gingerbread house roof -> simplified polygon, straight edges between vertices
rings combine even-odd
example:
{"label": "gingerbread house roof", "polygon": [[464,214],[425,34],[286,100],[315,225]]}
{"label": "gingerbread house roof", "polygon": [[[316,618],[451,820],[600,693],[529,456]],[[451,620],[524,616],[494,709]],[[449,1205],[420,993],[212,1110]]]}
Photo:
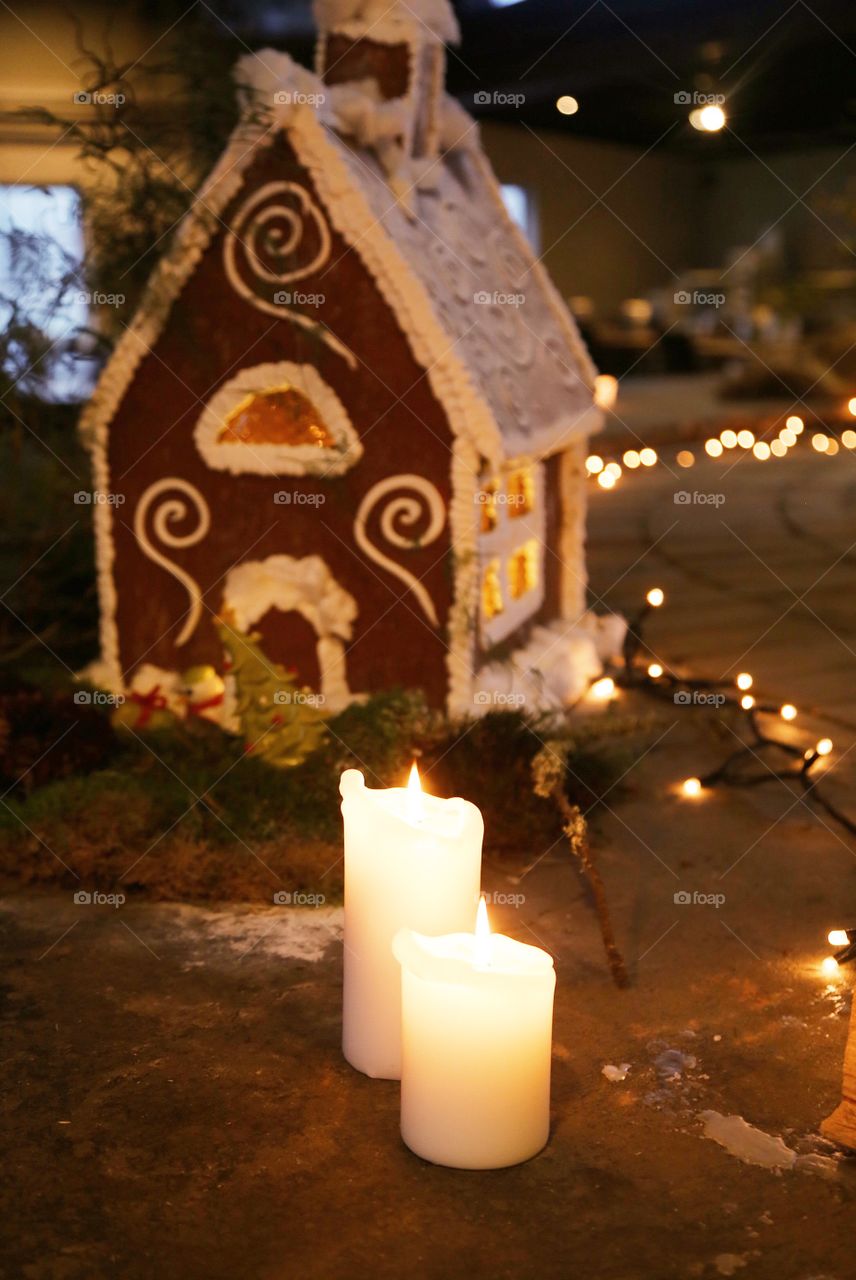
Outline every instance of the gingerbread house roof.
{"label": "gingerbread house roof", "polygon": [[[172,306],[221,223],[221,212],[240,193],[247,168],[258,148],[270,145],[277,129],[285,129],[299,163],[309,172],[327,217],[367,266],[449,417],[453,431],[493,464],[508,456],[546,456],[601,425],[591,397],[595,371],[573,321],[524,236],[508,216],[495,177],[479,145],[476,123],[449,97],[442,98],[437,152],[432,158],[408,159],[392,140],[399,130],[399,103],[379,101],[368,84],[330,86],[282,53],[267,49],[239,60],[235,79],[253,104],[255,122],[240,125],[153,275],[137,315],[116,347],[83,418],[84,430],[99,443],[139,364],[158,338]],[[327,330],[327,340],[353,365],[358,358]]]}

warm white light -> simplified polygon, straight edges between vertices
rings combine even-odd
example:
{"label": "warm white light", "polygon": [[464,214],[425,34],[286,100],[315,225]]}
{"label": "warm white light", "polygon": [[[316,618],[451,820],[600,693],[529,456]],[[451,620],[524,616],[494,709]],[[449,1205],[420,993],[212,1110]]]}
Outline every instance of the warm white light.
{"label": "warm white light", "polygon": [[827,956],[822,962],[820,968],[821,973],[827,977],[833,977],[837,976],[840,967],[834,956]]}
{"label": "warm white light", "polygon": [[720,437],[721,442],[726,449],[734,448],[737,444],[737,435],[731,428],[727,428],[721,432]]}
{"label": "warm white light", "polygon": [[775,457],[780,458],[785,456],[787,452],[787,445],[781,438],[771,441],[770,448],[771,452]]}
{"label": "warm white light", "polygon": [[755,441],[754,433],[750,430],[746,429],[742,429],[737,436],[737,442],[740,447],[747,450],[752,448]]}
{"label": "warm white light", "polygon": [[739,674],[736,679],[736,684],[739,689],[745,691],[751,689],[753,682],[753,677],[748,673],[744,672]]}
{"label": "warm white light", "polygon": [[812,447],[817,451],[823,453],[828,451],[830,442],[828,437],[822,433],[817,433],[812,436]]}
{"label": "warm white light", "polygon": [[602,471],[604,467],[604,460],[598,455],[594,454],[588,456],[586,460],[586,469],[588,473],[593,475]]}
{"label": "warm white light", "polygon": [[779,438],[784,445],[789,448],[795,445],[797,441],[797,436],[796,432],[787,426],[779,432]]}
{"label": "warm white light", "polygon": [[681,788],[684,795],[688,797],[696,797],[700,795],[702,790],[702,785],[700,779],[696,777],[690,777],[684,781]]}
{"label": "warm white light", "polygon": [[711,104],[693,110],[689,115],[689,120],[692,126],[699,131],[712,133],[717,132],[723,128],[726,122],[726,115],[720,106]]}
{"label": "warm white light", "polygon": [[407,785],[407,818],[413,822],[421,822],[424,817],[424,798],[417,764],[413,762]]}
{"label": "warm white light", "polygon": [[786,420],[786,428],[790,429],[796,435],[800,435],[804,429],[804,421],[799,415],[791,415]]}
{"label": "warm white light", "polygon": [[705,450],[708,455],[713,458],[717,458],[721,456],[723,452],[723,444],[716,438],[709,438],[705,443]]}
{"label": "warm white light", "polygon": [[615,684],[613,679],[607,676],[599,679],[593,683],[590,689],[590,694],[595,700],[602,701],[608,701],[615,695]]}
{"label": "warm white light", "polygon": [[841,438],[842,444],[848,449],[856,448],[856,432],[848,428],[843,431]]}
{"label": "warm white light", "polygon": [[597,481],[600,486],[605,489],[610,489],[614,488],[617,478],[613,472],[601,471],[597,476]]}
{"label": "warm white light", "polygon": [[640,456],[638,452],[634,450],[629,450],[624,453],[622,461],[627,468],[632,469],[637,469],[640,465]]}
{"label": "warm white light", "polygon": [[594,401],[597,407],[604,409],[611,409],[616,403],[618,391],[618,380],[613,375],[605,374],[600,374],[595,377],[594,390]]}
{"label": "warm white light", "polygon": [[827,738],[822,738],[816,745],[815,750],[818,756],[826,756],[830,754],[833,748],[833,743],[831,739]]}
{"label": "warm white light", "polygon": [[765,460],[769,459],[771,452],[770,446],[765,441],[758,441],[753,447],[753,455],[759,460]]}
{"label": "warm white light", "polygon": [[640,452],[640,460],[643,466],[650,467],[656,464],[658,456],[655,450],[649,447],[645,447]]}
{"label": "warm white light", "polygon": [[684,468],[693,467],[695,460],[694,454],[688,450],[680,450],[676,456],[676,460],[679,465]]}
{"label": "warm white light", "polygon": [[827,940],[830,946],[838,948],[849,945],[849,938],[846,930],[834,929],[828,933]]}
{"label": "warm white light", "polygon": [[835,456],[839,451],[839,443],[834,437],[830,438],[827,450],[827,456]]}
{"label": "warm white light", "polygon": [[655,608],[661,607],[665,599],[664,591],[660,587],[656,587],[649,590],[646,596],[647,603]]}
{"label": "warm white light", "polygon": [[856,397],[852,397],[848,402],[848,410],[852,416],[856,416]]}
{"label": "warm white light", "polygon": [[610,461],[604,468],[605,472],[614,476],[616,480],[621,476],[622,472],[621,466],[616,461]]}
{"label": "warm white light", "polygon": [[568,116],[576,114],[579,109],[579,105],[577,99],[570,95],[561,95],[556,102],[556,108],[562,114]]}
{"label": "warm white light", "polygon": [[786,703],[780,709],[780,716],[786,721],[793,721],[797,715],[797,708],[792,704]]}
{"label": "warm white light", "polygon": [[648,667],[647,672],[649,677],[653,679],[659,679],[663,674],[663,668],[661,664],[653,661]]}
{"label": "warm white light", "polygon": [[745,694],[741,699],[741,707],[745,710],[750,710],[755,704],[755,698],[750,694]]}
{"label": "warm white light", "polygon": [[479,899],[474,936],[473,959],[476,966],[487,967],[491,961],[491,933],[485,898],[483,894]]}

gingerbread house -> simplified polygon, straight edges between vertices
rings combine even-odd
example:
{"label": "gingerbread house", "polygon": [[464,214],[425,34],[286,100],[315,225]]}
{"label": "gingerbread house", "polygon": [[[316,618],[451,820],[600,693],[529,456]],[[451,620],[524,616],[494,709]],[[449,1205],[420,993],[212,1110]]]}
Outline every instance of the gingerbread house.
{"label": "gingerbread house", "polygon": [[138,313],[108,362],[83,422],[94,456],[102,650],[98,679],[113,689],[127,688],[141,668],[173,673],[196,664],[223,665],[214,619],[227,611],[239,628],[260,632],[265,653],[292,668],[332,706],[389,686],[422,687],[432,704],[471,713],[504,698],[576,696],[616,638],[585,612],[584,463],[587,436],[600,424],[592,396],[595,373],[574,324],[530,246],[508,215],[473,121],[444,91],[445,45],[458,35],[447,0],[338,0],[318,7],[320,35],[314,73],[271,49],[241,59],[235,78],[247,112],[154,273]]}

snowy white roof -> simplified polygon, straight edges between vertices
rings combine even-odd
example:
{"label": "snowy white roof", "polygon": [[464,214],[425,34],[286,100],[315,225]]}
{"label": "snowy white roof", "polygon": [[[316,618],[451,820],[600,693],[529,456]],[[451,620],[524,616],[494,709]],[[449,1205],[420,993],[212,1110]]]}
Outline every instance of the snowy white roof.
{"label": "snowy white roof", "polygon": [[426,292],[435,315],[482,397],[487,401],[508,454],[550,452],[592,407],[592,367],[570,319],[524,237],[508,216],[495,177],[476,146],[457,148],[435,163],[427,189],[412,188],[405,201],[391,198],[389,181],[373,151],[355,147],[330,128],[330,137],[346,164],[354,185],[367,198],[371,211]]}
{"label": "snowy white roof", "polygon": [[386,35],[394,24],[413,26],[432,33],[446,43],[457,43],[461,37],[454,12],[448,0],[315,0],[314,11],[319,31],[327,31],[360,25],[369,38],[377,37],[382,28]]}

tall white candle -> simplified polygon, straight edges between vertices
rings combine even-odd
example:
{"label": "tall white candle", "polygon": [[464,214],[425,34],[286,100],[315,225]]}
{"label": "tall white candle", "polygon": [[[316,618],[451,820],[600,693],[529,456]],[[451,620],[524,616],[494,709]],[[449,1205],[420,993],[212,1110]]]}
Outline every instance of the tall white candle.
{"label": "tall white candle", "polygon": [[552,959],[545,951],[487,931],[486,912],[479,932],[428,938],[406,928],[397,933],[393,946],[402,971],[403,1056],[401,1102],[401,1134],[406,1145],[419,1156],[434,1163],[459,1168],[482,1169],[506,1167],[527,1160],[543,1148],[549,1136],[552,1018],[555,975]]}
{"label": "tall white candle", "polygon": [[440,799],[422,792],[414,769],[409,788],[368,789],[359,770],[345,770],[340,781],[345,837],[345,887],[343,1053],[352,1066],[372,1077],[399,1079],[401,1072],[401,983],[399,965],[392,952],[392,939],[401,927],[408,926],[426,933],[442,933],[469,928],[480,887],[483,818],[476,806],[462,799]]}

